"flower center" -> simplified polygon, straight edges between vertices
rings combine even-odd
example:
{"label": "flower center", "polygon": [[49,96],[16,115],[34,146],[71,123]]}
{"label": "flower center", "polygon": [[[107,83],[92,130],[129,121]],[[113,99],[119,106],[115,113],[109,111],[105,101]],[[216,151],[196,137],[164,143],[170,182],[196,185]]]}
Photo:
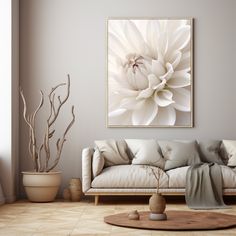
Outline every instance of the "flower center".
{"label": "flower center", "polygon": [[135,73],[138,68],[139,70],[139,67],[143,65],[143,57],[139,55],[135,54],[129,54],[126,56],[127,60],[127,61],[124,66],[126,70],[131,69],[132,69],[132,72]]}

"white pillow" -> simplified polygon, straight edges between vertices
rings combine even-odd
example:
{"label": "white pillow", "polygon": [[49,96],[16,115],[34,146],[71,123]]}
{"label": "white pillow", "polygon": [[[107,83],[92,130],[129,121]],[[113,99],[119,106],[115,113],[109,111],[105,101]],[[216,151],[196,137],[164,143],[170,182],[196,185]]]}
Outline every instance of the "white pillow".
{"label": "white pillow", "polygon": [[103,156],[100,152],[98,148],[95,148],[95,150],[93,154],[92,165],[92,170],[93,178],[94,178],[99,175],[102,171],[104,166],[105,161]]}
{"label": "white pillow", "polygon": [[185,142],[165,141],[158,141],[159,144],[163,155],[165,160],[166,160],[165,165],[165,170],[168,170],[184,166],[192,165],[201,162],[200,159],[198,152],[197,146],[197,142],[195,141],[189,142]]}
{"label": "white pillow", "polygon": [[160,152],[160,148],[156,140],[150,139],[151,140],[137,139],[127,139],[125,140],[128,146],[134,157],[132,161],[132,164],[149,165],[155,166],[159,167],[163,169],[164,167],[165,162],[163,157],[161,156]]}
{"label": "white pillow", "polygon": [[98,148],[100,152],[104,157],[105,163],[105,167],[116,165],[130,164],[129,154],[127,149],[128,149],[126,142],[123,140],[119,140],[117,141],[113,139],[109,139],[107,140],[96,140],[95,143],[96,147]]}
{"label": "white pillow", "polygon": [[223,145],[227,154],[228,158],[228,164],[226,165],[234,167],[236,166],[236,140],[223,140]]}

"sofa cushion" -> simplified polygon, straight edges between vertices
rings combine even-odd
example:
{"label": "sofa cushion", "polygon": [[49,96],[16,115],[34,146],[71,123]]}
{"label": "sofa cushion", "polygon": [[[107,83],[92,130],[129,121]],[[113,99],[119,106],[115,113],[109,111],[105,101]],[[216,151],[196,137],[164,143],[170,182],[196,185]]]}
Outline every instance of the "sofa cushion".
{"label": "sofa cushion", "polygon": [[97,140],[96,139],[95,144],[104,157],[105,161],[105,165],[106,167],[115,165],[128,164],[130,163],[130,159],[128,155],[128,148],[126,142],[123,140],[118,141],[111,139],[109,140]]}
{"label": "sofa cushion", "polygon": [[169,177],[169,188],[185,188],[186,178],[187,171],[189,167],[190,166],[183,166],[185,167],[181,167],[173,169],[172,169],[166,172],[166,173]]}
{"label": "sofa cushion", "polygon": [[[156,188],[157,184],[157,182],[155,178],[151,173],[150,175],[150,171],[147,171],[146,167],[142,165],[116,165],[118,166],[113,166],[103,169],[102,173],[96,177],[95,178],[92,182],[92,187],[95,188]],[[161,171],[160,178],[160,188],[167,188],[168,186],[168,178],[167,174],[163,171]],[[157,169],[159,167],[152,167]]]}
{"label": "sofa cushion", "polygon": [[213,162],[219,164],[219,165],[223,165],[224,164],[220,155],[220,153],[221,141],[212,140],[212,141],[199,142],[199,151],[200,157],[203,162],[207,162],[209,163]]}
{"label": "sofa cushion", "polygon": [[[170,170],[165,173],[169,176],[169,188],[185,188],[186,182],[186,176],[189,166],[184,166],[186,167],[182,167]],[[220,165],[222,174],[223,182],[223,187],[226,188],[236,188],[236,170],[235,170],[224,165]]]}
{"label": "sofa cushion", "polygon": [[162,157],[160,148],[156,140],[150,139],[151,140],[145,139],[147,140],[139,139],[127,139],[125,140],[133,156],[132,164],[150,165],[160,167],[162,170],[164,167],[164,158]]}
{"label": "sofa cushion", "polygon": [[104,166],[105,160],[104,161],[104,157],[101,153],[98,148],[95,148],[95,150],[93,154],[92,164],[92,168],[93,178],[100,174],[101,173]]}
{"label": "sofa cushion", "polygon": [[197,141],[187,142],[165,141],[158,141],[159,144],[161,148],[162,153],[165,159],[165,170],[169,170],[175,168],[183,166],[186,166],[194,164],[201,162],[198,152],[197,145]]}
{"label": "sofa cushion", "polygon": [[228,157],[228,161],[227,165],[233,167],[235,167],[236,165],[236,140],[223,140],[223,146]]}

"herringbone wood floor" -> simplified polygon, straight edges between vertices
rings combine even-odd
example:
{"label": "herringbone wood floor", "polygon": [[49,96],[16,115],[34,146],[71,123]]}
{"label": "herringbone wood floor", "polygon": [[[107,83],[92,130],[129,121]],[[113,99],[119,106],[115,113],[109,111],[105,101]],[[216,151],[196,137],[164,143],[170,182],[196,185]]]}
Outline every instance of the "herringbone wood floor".
{"label": "herringbone wood floor", "polygon": [[[148,200],[147,198],[136,201],[136,199],[132,200],[132,198],[119,200],[119,199],[113,197],[108,200],[102,199],[98,206],[94,205],[93,199],[89,199],[74,203],[70,202],[57,201],[52,203],[31,203],[27,201],[21,201],[11,204],[6,204],[0,207],[0,236],[40,236],[47,235],[51,236],[70,235],[138,235],[169,235],[173,236],[178,235],[194,236],[199,235],[203,236],[214,235],[236,235],[236,228],[232,229],[213,231],[198,231],[184,232],[156,231],[140,230],[118,227],[109,225],[103,222],[103,217],[107,215],[124,212],[128,212],[135,209],[142,211],[144,210],[148,210]],[[183,199],[177,202],[173,199],[167,201],[167,210],[190,210],[185,204]],[[217,212],[227,213],[236,215],[236,205],[233,200],[230,203],[231,209],[219,210],[214,210]]]}

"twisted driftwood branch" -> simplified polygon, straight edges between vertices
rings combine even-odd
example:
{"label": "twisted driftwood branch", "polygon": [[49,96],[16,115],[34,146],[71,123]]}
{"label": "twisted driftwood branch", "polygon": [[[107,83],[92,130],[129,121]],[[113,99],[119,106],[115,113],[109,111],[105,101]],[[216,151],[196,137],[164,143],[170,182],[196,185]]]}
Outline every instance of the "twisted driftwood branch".
{"label": "twisted driftwood branch", "polygon": [[38,172],[39,170],[38,153],[38,149],[36,141],[35,132],[35,118],[38,112],[41,108],[43,106],[44,100],[44,96],[42,92],[43,91],[40,91],[41,97],[40,103],[33,114],[29,115],[26,118],[27,108],[26,101],[22,89],[20,89],[20,93],[23,103],[24,107],[23,114],[24,119],[26,123],[29,127],[29,145],[28,147],[30,155],[33,160],[34,166],[35,171]]}
{"label": "twisted driftwood branch", "polygon": [[[49,116],[48,116],[46,124],[46,129],[43,142],[38,149],[36,141],[35,128],[35,121],[37,114],[42,107],[44,103],[44,95],[42,91],[40,91],[41,98],[39,104],[33,113],[27,116],[27,107],[25,98],[22,89],[20,89],[20,94],[24,105],[23,114],[24,119],[29,128],[29,142],[28,147],[29,153],[32,159],[34,164],[34,168],[36,172],[48,172],[56,167],[60,159],[61,154],[63,146],[66,140],[66,135],[72,126],[75,120],[74,110],[74,106],[72,106],[72,119],[65,131],[61,139],[57,139],[56,146],[57,150],[56,157],[50,168],[49,166],[49,161],[51,157],[50,143],[50,139],[53,138],[54,132],[55,134],[55,129],[52,129],[52,126],[55,122],[59,114],[62,107],[68,99],[70,94],[70,77],[71,76],[67,75],[68,79],[68,82],[59,84],[51,89],[51,91],[48,96],[50,108]],[[59,87],[67,85],[67,92],[65,98],[62,100],[60,96],[57,96],[57,106],[55,102],[56,91]],[[45,156],[45,161],[42,165],[42,150],[44,150]]]}
{"label": "twisted driftwood branch", "polygon": [[72,119],[68,126],[67,127],[63,135],[62,139],[59,138],[57,141],[56,145],[57,147],[57,153],[56,158],[54,162],[51,167],[49,167],[46,171],[48,172],[53,169],[55,168],[58,163],[60,159],[61,154],[63,146],[66,140],[66,135],[72,126],[75,121],[74,107],[73,105],[71,111],[72,115]]}

